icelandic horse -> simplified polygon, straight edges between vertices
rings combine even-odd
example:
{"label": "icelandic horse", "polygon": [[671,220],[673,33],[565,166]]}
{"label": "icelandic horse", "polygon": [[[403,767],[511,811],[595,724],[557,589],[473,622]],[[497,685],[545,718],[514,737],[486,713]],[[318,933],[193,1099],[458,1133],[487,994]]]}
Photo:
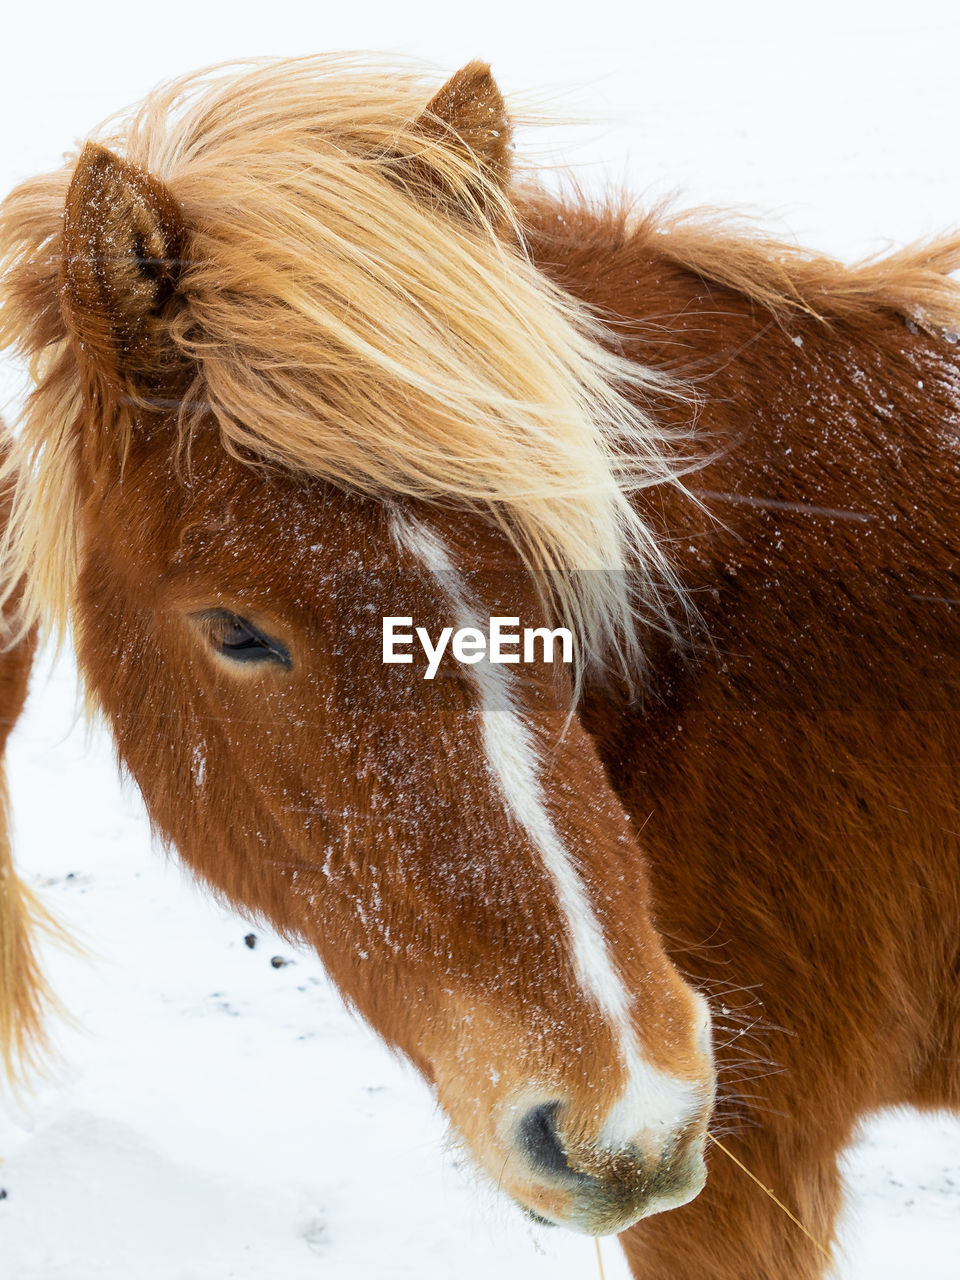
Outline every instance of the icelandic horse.
{"label": "icelandic horse", "polygon": [[[864,1112],[890,1104],[960,1107],[959,436],[957,239],[849,267],[716,221],[556,196],[517,176],[504,104],[486,66],[471,63],[430,99],[418,77],[325,58],[260,63],[174,82],[100,134],[58,172],[22,184],[0,212],[3,343],[30,357],[36,385],[6,471],[14,491],[4,573],[20,636],[37,622],[72,637],[89,700],[106,720],[158,833],[218,895],[316,949],[349,1003],[420,1070],[478,1165],[536,1218],[594,1233],[618,1231],[634,1276],[665,1280],[813,1280],[824,1273],[841,1198],[837,1160]],[[438,679],[381,662],[381,616],[481,628],[487,611],[575,631],[578,667],[443,663]],[[796,1223],[707,1140],[708,1126],[797,1219]]]}

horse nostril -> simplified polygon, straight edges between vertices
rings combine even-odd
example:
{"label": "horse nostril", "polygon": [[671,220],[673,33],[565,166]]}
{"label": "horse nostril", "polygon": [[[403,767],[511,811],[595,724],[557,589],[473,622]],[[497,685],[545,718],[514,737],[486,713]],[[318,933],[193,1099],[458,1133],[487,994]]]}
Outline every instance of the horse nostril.
{"label": "horse nostril", "polygon": [[519,1125],[519,1143],[532,1167],[541,1173],[549,1175],[568,1175],[572,1172],[558,1135],[556,1125],[556,1116],[560,1106],[559,1102],[554,1101],[538,1105],[529,1111]]}

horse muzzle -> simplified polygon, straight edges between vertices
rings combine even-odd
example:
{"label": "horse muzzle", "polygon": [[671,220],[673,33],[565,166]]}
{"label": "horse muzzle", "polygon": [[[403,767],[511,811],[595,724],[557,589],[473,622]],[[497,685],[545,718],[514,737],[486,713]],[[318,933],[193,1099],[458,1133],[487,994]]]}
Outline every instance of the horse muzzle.
{"label": "horse muzzle", "polygon": [[685,1204],[699,1194],[707,1175],[703,1157],[708,1109],[659,1144],[642,1138],[613,1149],[588,1142],[567,1142],[563,1135],[564,1105],[556,1100],[537,1104],[525,1113],[515,1130],[516,1165],[523,1164],[525,1175],[511,1177],[509,1189],[524,1210],[537,1220],[594,1235],[612,1234],[623,1230],[644,1217]]}

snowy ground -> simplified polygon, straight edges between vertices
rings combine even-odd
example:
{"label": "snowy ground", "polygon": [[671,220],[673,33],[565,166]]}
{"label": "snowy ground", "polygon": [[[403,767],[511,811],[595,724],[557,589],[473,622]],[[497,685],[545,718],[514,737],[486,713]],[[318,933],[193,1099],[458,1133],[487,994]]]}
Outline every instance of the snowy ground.
{"label": "snowy ground", "polygon": [[[216,908],[153,850],[137,796],[118,787],[107,741],[73,725],[73,674],[65,667],[37,679],[29,711],[12,744],[10,768],[21,866],[61,916],[89,939],[90,958],[51,957],[54,980],[78,1026],[60,1030],[64,1066],[30,1101],[0,1108],[0,1280],[365,1280],[596,1277],[593,1241],[534,1228],[460,1167],[424,1087],[344,1012],[316,964],[262,933],[248,949],[244,922]],[[83,130],[163,77],[227,56],[371,47],[428,57],[449,70],[474,56],[489,57],[504,87],[568,115],[591,114],[595,123],[533,138],[541,156],[573,155],[590,185],[611,174],[654,196],[681,187],[686,201],[763,209],[766,223],[809,244],[853,257],[960,222],[956,71],[960,24],[946,5],[686,3],[669,11],[601,4],[551,7],[547,28],[543,8],[493,0],[482,9],[419,1],[327,7],[284,0],[217,7],[180,0],[141,9],[107,0],[78,5],[21,6],[6,16],[0,54],[0,190],[52,164]],[[906,1115],[873,1121],[850,1161],[843,1280],[960,1277],[960,1123]],[[614,1241],[603,1242],[608,1280],[626,1275]],[[15,387],[10,366],[0,366],[0,403]]]}

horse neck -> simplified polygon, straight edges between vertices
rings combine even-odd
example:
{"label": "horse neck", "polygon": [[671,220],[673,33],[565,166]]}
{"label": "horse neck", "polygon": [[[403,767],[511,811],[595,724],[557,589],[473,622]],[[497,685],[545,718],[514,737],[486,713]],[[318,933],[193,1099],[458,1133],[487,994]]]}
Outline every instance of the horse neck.
{"label": "horse neck", "polygon": [[[765,679],[764,699],[787,687],[818,706],[849,707],[852,691],[869,685],[873,699],[890,690],[890,706],[871,710],[897,715],[897,698],[922,708],[956,649],[947,608],[933,609],[933,597],[960,597],[956,513],[955,445],[947,449],[951,405],[960,394],[956,349],[917,330],[880,300],[855,319],[827,324],[799,310],[773,310],[732,289],[712,283],[671,256],[671,234],[652,220],[629,223],[625,213],[541,202],[530,213],[532,253],[542,269],[584,302],[618,318],[617,333],[630,357],[689,380],[697,398],[696,432],[710,460],[685,481],[703,506],[673,487],[660,485],[640,498],[653,533],[665,540],[678,576],[700,612],[686,653],[654,631],[647,638],[650,691],[641,719],[608,688],[588,688],[583,718],[590,731],[613,744],[604,757],[635,759],[652,719],[672,726],[702,690]],[[650,408],[668,425],[686,427],[694,414],[689,400],[666,398]],[[916,652],[919,635],[925,638],[923,663]],[[844,287],[844,269],[837,267],[837,289]]]}

